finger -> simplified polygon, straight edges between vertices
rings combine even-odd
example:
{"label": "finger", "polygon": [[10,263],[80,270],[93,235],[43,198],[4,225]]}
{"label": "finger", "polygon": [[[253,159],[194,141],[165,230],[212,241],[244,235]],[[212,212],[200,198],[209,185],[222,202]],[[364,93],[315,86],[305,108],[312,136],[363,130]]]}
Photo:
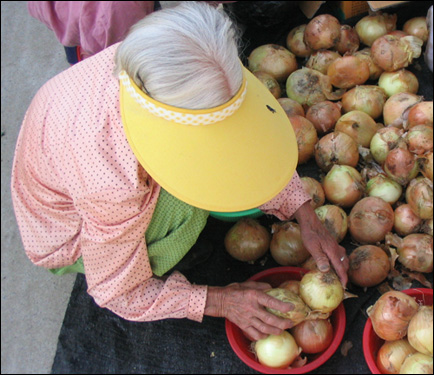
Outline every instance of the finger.
{"label": "finger", "polygon": [[268,335],[263,333],[259,331],[254,327],[253,326],[249,326],[243,330],[244,335],[251,341],[257,341],[261,339],[265,339]]}
{"label": "finger", "polygon": [[243,282],[242,285],[249,288],[260,290],[267,290],[272,288],[273,287],[269,284],[264,282],[248,281],[245,281],[247,282]]}
{"label": "finger", "polygon": [[318,268],[321,272],[328,272],[330,269],[330,263],[327,256],[324,253],[320,252],[319,254],[317,253],[312,254],[313,258],[314,258]]}
{"label": "finger", "polygon": [[[253,318],[251,321],[252,326],[260,332],[267,335],[279,335],[283,332],[284,328],[281,328],[275,325],[274,319],[266,317],[265,320],[267,320],[272,323],[269,323],[260,318]],[[273,317],[277,318],[276,316]]]}
{"label": "finger", "polygon": [[334,267],[339,278],[344,288],[345,288],[348,281],[348,277],[349,261],[348,257],[346,255],[341,257],[341,258],[334,262]]}
{"label": "finger", "polygon": [[280,301],[280,300],[265,293],[260,293],[258,296],[258,303],[266,307],[274,309],[283,312],[283,313],[291,311],[295,308],[294,304],[287,302]]}

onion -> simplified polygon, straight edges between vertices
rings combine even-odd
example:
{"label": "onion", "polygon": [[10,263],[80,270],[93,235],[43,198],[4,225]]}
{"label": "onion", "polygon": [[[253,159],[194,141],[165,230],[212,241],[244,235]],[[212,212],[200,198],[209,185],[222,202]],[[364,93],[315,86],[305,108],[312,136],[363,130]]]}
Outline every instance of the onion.
{"label": "onion", "polygon": [[421,353],[428,355],[433,356],[433,311],[431,307],[427,306],[421,306],[416,314],[412,318],[408,327],[408,340],[411,346]]}
{"label": "onion", "polygon": [[378,82],[378,86],[382,88],[388,97],[398,93],[404,92],[416,94],[419,88],[419,82],[417,78],[413,73],[405,69],[401,69],[396,71],[390,72],[383,72],[379,78]]}
{"label": "onion", "polygon": [[421,228],[422,224],[422,220],[414,213],[409,204],[402,204],[395,209],[394,214],[394,229],[397,234],[401,236],[405,236],[414,233],[418,232]]}
{"label": "onion", "polygon": [[264,227],[257,221],[251,218],[244,218],[237,221],[237,223],[230,228],[225,237],[224,242],[225,247],[229,254],[236,259],[242,261],[255,261],[264,255],[267,251],[272,237],[265,227]]}
{"label": "onion", "polygon": [[410,128],[414,126],[421,125],[425,125],[433,127],[433,101],[423,101],[414,105],[409,109],[408,114],[406,125],[407,128]]}
{"label": "onion", "polygon": [[286,266],[293,266],[298,265],[305,261],[310,255],[304,246],[301,236],[300,228],[298,223],[288,221],[283,223],[276,223],[272,225],[272,239],[270,245],[270,251],[273,258],[279,265]]}
{"label": "onion", "polygon": [[[296,325],[306,320],[321,319],[325,319],[329,317],[329,313],[324,313],[320,311],[312,311],[299,295],[285,288],[274,288],[265,292],[269,295],[281,301],[293,304],[295,309],[285,313],[269,308],[265,308],[270,312],[277,316],[287,319],[289,319]],[[301,281],[300,284],[301,287]]]}
{"label": "onion", "polygon": [[335,165],[347,165],[355,168],[359,160],[359,153],[356,141],[351,137],[345,133],[337,131],[335,131],[324,136],[316,143],[314,155],[317,164],[323,171],[327,172]]}
{"label": "onion", "polygon": [[363,180],[359,172],[354,167],[343,165],[334,165],[324,178],[323,187],[327,200],[334,204],[347,208],[352,207],[355,203],[361,199],[364,193],[364,185]]}
{"label": "onion", "polygon": [[383,340],[389,341],[402,339],[407,333],[408,326],[411,319],[420,307],[413,297],[399,291],[390,291],[385,293],[377,300],[375,304],[367,309],[367,313],[371,320],[374,331]]}
{"label": "onion", "polygon": [[328,132],[333,129],[337,121],[341,116],[341,105],[330,101],[323,101],[313,105],[307,110],[306,114],[306,118],[313,124],[317,131],[317,133],[321,135]]}
{"label": "onion", "polygon": [[340,37],[338,42],[333,48],[337,51],[342,55],[346,53],[353,53],[359,49],[360,41],[359,37],[357,33],[354,28],[348,25],[341,25],[340,32]]}
{"label": "onion", "polygon": [[433,238],[430,234],[416,233],[407,235],[403,239],[392,233],[388,233],[386,236],[386,245],[390,245],[396,247],[398,255],[398,259],[400,263],[410,270],[418,272],[428,273],[433,271]]}
{"label": "onion", "polygon": [[340,36],[340,24],[338,20],[334,17],[328,14],[323,14],[313,18],[307,25],[305,30],[304,37],[305,42],[311,49],[316,50],[325,49],[329,49],[333,47],[338,43]]}
{"label": "onion", "polygon": [[315,209],[323,205],[325,201],[325,195],[324,191],[320,182],[313,178],[309,177],[301,177],[301,181],[303,185],[304,189],[312,199],[311,198],[310,205],[311,205],[313,209]]}
{"label": "onion", "polygon": [[295,71],[287,78],[286,87],[287,96],[302,105],[312,106],[314,104],[328,99],[331,100],[337,100],[341,98],[344,92],[340,91],[332,92],[332,86],[328,77],[318,71],[304,67]]}
{"label": "onion", "polygon": [[314,258],[313,257],[309,257],[302,265],[302,268],[309,270],[318,270],[317,264]]}
{"label": "onion", "polygon": [[426,154],[433,151],[433,127],[425,125],[417,125],[410,128],[407,133],[405,138],[408,146],[409,151],[415,154],[419,155]]}
{"label": "onion", "polygon": [[281,89],[279,84],[275,78],[271,75],[265,72],[261,71],[257,71],[253,73],[267,88],[277,100],[279,98],[281,97]]}
{"label": "onion", "polygon": [[394,222],[394,212],[390,204],[380,198],[374,197],[366,197],[357,202],[351,210],[348,219],[349,230],[353,239],[358,242],[364,244],[374,244],[384,240],[386,234],[392,230]]}
{"label": "onion", "polygon": [[417,159],[420,170],[424,177],[429,178],[427,179],[433,180],[433,152],[431,152],[427,154],[422,156]]}
{"label": "onion", "polygon": [[317,132],[314,126],[310,121],[305,118],[301,116],[293,115],[295,116],[289,116],[290,121],[294,130],[296,136],[298,148],[298,163],[299,165],[307,162],[314,154],[315,146],[318,140]]}
{"label": "onion", "polygon": [[374,119],[364,112],[356,110],[347,113],[342,116],[337,122],[335,126],[335,131],[341,131],[352,137],[356,141],[358,145],[365,147],[369,147],[371,140],[374,135],[382,126],[382,125],[376,123]]}
{"label": "onion", "polygon": [[297,69],[297,63],[295,55],[282,46],[274,44],[265,44],[254,49],[248,57],[248,67],[251,72],[262,71],[271,75],[278,81],[281,82],[285,81],[290,74]]}
{"label": "onion", "polygon": [[348,218],[346,213],[343,209],[338,206],[334,205],[324,205],[317,208],[315,212],[319,219],[325,226],[335,240],[339,243],[343,240],[347,233],[348,227]]}
{"label": "onion", "polygon": [[304,117],[305,116],[305,112],[303,108],[299,103],[292,99],[288,98],[279,98],[278,101],[284,110],[288,117],[294,115],[299,115]]}
{"label": "onion", "polygon": [[286,289],[298,295],[299,293],[299,287],[300,281],[298,280],[286,280],[277,287],[279,288]]}
{"label": "onion", "polygon": [[324,313],[329,313],[337,308],[344,298],[344,290],[340,281],[336,274],[332,271],[326,272],[325,273],[318,270],[316,271],[310,271],[303,276],[300,282],[300,295],[304,302],[314,311],[320,311]]}
{"label": "onion", "polygon": [[310,354],[320,353],[329,347],[333,339],[333,327],[329,320],[325,319],[318,319],[316,320],[311,320],[305,321],[292,328],[291,332],[297,344],[301,347],[303,353]]}
{"label": "onion", "polygon": [[390,271],[390,261],[388,255],[380,247],[372,245],[364,245],[356,248],[349,256],[349,266],[348,275],[351,282],[362,287],[371,287],[379,284],[386,279]]}
{"label": "onion", "polygon": [[402,194],[403,190],[401,185],[386,176],[382,174],[377,175],[369,180],[366,186],[366,192],[368,196],[373,197],[377,197],[382,199],[386,202],[392,205],[396,203],[400,198]]}
{"label": "onion", "polygon": [[430,235],[433,236],[433,219],[429,219],[424,221],[423,222],[421,230],[422,233],[425,233]]}
{"label": "onion", "polygon": [[415,353],[416,351],[408,342],[406,338],[398,340],[384,342],[380,348],[377,355],[376,363],[378,368],[382,374],[398,374],[402,364],[408,355]]}
{"label": "onion", "polygon": [[307,57],[311,55],[314,51],[309,47],[308,47],[304,41],[304,35],[306,24],[304,24],[296,27],[291,30],[288,34],[286,41],[286,46],[292,53],[298,57]]}
{"label": "onion", "polygon": [[284,331],[279,335],[269,335],[267,338],[256,341],[253,346],[254,351],[260,363],[266,366],[274,368],[286,368],[293,363],[295,359],[299,356],[301,350],[292,336],[289,332]]}
{"label": "onion", "polygon": [[390,151],[387,155],[383,165],[383,169],[390,178],[405,187],[411,180],[417,176],[419,169],[418,163],[416,162],[415,155],[410,152],[406,147],[400,145],[400,146]]}
{"label": "onion", "polygon": [[423,43],[421,39],[413,36],[398,37],[391,35],[385,35],[375,40],[371,47],[371,55],[374,63],[386,71],[395,71],[406,67],[412,63],[413,59],[420,57]]}
{"label": "onion", "polygon": [[375,40],[391,31],[395,30],[396,26],[397,16],[396,14],[390,15],[385,13],[381,14],[377,13],[363,17],[360,21],[357,22],[355,29],[359,37],[361,42],[370,47]]}
{"label": "onion", "polygon": [[345,113],[355,110],[364,112],[374,119],[376,119],[382,115],[383,111],[383,107],[387,98],[386,94],[382,88],[374,85],[361,85],[353,88],[345,93],[342,98],[342,107]]}
{"label": "onion", "polygon": [[419,38],[425,43],[427,42],[429,35],[429,31],[427,26],[426,17],[415,17],[406,21],[403,26],[403,31],[409,35],[411,35],[415,36]]}
{"label": "onion", "polygon": [[402,136],[404,131],[401,129],[389,126],[388,127],[382,128],[377,131],[372,138],[370,144],[370,150],[374,160],[383,165],[389,151],[396,147]]}
{"label": "onion", "polygon": [[404,120],[403,116],[406,112],[408,116],[408,110],[415,104],[421,101],[422,97],[414,94],[408,93],[397,93],[388,98],[383,108],[383,121],[386,126],[390,125],[401,128],[403,127]]}
{"label": "onion", "polygon": [[334,60],[328,67],[327,74],[330,79],[332,85],[339,88],[346,89],[365,83],[369,79],[370,73],[369,67],[367,62],[355,56],[347,55]]}
{"label": "onion", "polygon": [[400,374],[433,374],[433,357],[420,353],[414,353],[406,358],[400,369]]}
{"label": "onion", "polygon": [[367,62],[369,67],[370,72],[370,76],[369,79],[372,80],[377,80],[380,76],[384,70],[374,63],[371,56],[371,52],[370,48],[365,48],[363,49],[358,51],[352,54],[355,56]]}
{"label": "onion", "polygon": [[429,219],[433,218],[433,185],[432,181],[427,178],[423,177],[418,177],[410,181],[405,193],[406,201],[410,206],[415,214],[422,219]]}
{"label": "onion", "polygon": [[400,38],[406,36],[410,35],[401,30],[394,30],[392,31],[387,33],[387,35],[391,35],[396,36]]}
{"label": "onion", "polygon": [[320,72],[326,76],[328,68],[332,62],[341,57],[341,55],[337,52],[329,50],[319,50],[312,53],[305,65],[305,67],[316,70]]}

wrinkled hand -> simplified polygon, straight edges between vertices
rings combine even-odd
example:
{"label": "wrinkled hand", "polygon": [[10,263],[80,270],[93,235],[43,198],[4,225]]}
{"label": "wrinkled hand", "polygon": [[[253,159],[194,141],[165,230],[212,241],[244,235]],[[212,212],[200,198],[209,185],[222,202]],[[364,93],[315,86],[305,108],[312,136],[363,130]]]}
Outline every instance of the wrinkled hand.
{"label": "wrinkled hand", "polygon": [[242,329],[248,338],[254,341],[265,338],[270,334],[279,335],[284,330],[292,327],[293,323],[288,319],[281,318],[267,311],[266,307],[285,312],[293,310],[294,306],[290,303],[283,302],[273,297],[266,294],[265,291],[271,288],[270,284],[251,281],[240,283],[234,283],[224,287],[208,287],[208,292],[207,301],[205,309],[205,315],[220,317],[224,317]]}
{"label": "wrinkled hand", "polygon": [[340,246],[323,224],[318,218],[315,212],[308,202],[299,208],[295,215],[300,228],[303,243],[305,247],[310,253],[315,260],[318,268],[321,272],[326,272],[330,270],[330,261],[340,280],[345,288],[348,280],[349,259],[346,255],[346,249]]}

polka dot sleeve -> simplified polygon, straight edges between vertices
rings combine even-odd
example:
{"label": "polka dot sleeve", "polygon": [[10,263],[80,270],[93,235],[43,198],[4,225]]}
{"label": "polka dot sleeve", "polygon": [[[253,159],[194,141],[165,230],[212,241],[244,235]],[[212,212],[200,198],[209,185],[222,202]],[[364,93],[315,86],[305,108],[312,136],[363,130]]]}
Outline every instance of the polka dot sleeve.
{"label": "polka dot sleeve", "polygon": [[311,199],[311,198],[305,190],[297,172],[295,172],[292,178],[286,187],[274,198],[270,201],[259,207],[264,212],[275,216],[281,220],[290,220],[300,206]]}

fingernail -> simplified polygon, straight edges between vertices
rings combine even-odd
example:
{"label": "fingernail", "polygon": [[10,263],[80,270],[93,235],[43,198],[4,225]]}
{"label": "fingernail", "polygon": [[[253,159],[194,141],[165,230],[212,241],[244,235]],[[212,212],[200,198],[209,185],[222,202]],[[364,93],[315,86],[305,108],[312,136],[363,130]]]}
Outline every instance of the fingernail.
{"label": "fingernail", "polygon": [[326,264],[321,264],[323,265],[319,265],[318,267],[321,272],[325,272],[329,270],[329,266]]}

